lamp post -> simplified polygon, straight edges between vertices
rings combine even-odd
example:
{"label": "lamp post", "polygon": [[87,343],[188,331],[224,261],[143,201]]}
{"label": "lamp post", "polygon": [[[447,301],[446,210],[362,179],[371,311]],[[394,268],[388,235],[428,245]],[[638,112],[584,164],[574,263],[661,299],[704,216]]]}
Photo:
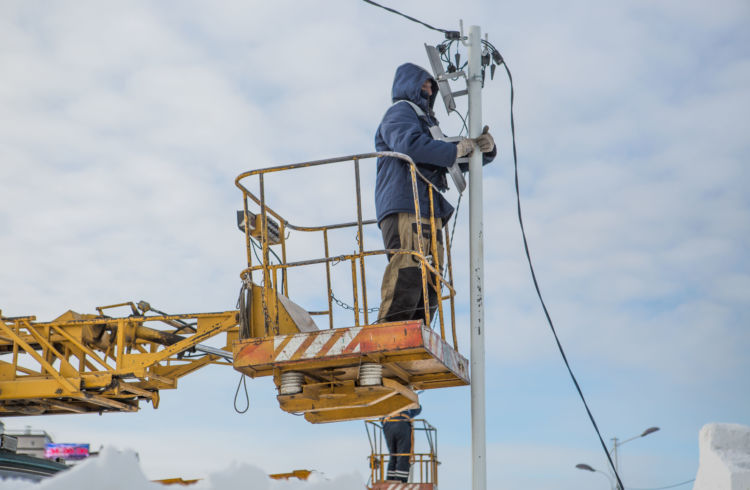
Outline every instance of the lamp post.
{"label": "lamp post", "polygon": [[[660,430],[660,427],[649,427],[640,434],[636,436],[621,441],[617,438],[612,438],[613,444],[609,452],[613,459],[615,470],[619,475],[618,448],[624,444],[631,441],[648,435]],[[585,463],[581,463],[576,465],[577,470],[578,469],[605,474],[610,481],[612,490],[623,490],[618,488],[611,476],[604,472],[596,469]]]}
{"label": "lamp post", "polygon": [[619,441],[616,437],[611,439],[613,443],[610,452],[610,454],[613,458],[615,469],[619,474],[619,467],[618,448],[624,444],[631,441],[648,435],[660,430],[660,427],[649,427],[640,434],[622,441]]}
{"label": "lamp post", "polygon": [[610,483],[610,487],[612,490],[616,490],[616,486],[614,481],[611,476],[604,472],[596,469],[587,464],[581,463],[576,465],[576,468],[592,472],[597,472],[603,475],[608,479]]}

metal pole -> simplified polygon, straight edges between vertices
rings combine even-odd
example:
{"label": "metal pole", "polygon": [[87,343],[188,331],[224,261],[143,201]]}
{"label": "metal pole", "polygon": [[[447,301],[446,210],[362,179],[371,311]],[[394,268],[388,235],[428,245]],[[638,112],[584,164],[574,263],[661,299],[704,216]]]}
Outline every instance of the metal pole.
{"label": "metal pole", "polygon": [[[614,437],[616,438],[612,438],[613,443],[612,452],[614,464],[615,472],[619,474],[618,451],[618,438]],[[619,490],[619,484],[613,484],[613,490]],[[616,475],[615,478],[616,480]]]}
{"label": "metal pole", "polygon": [[614,437],[616,438],[612,438],[613,443],[613,447],[612,450],[614,463],[615,471],[619,472],[618,451],[618,438]]}
{"label": "metal pole", "polygon": [[618,490],[618,485],[611,476],[604,472],[600,470],[594,470],[597,472],[602,474],[607,478],[610,483],[610,488],[613,490]]}
{"label": "metal pole", "polygon": [[[485,341],[483,295],[483,230],[482,155],[476,144],[469,163],[470,248],[470,280],[471,296],[470,300],[471,340],[471,404],[472,426],[472,490],[486,490],[486,436],[485,413]],[[481,95],[482,86],[481,75],[481,30],[479,26],[471,26],[469,31],[468,70],[469,137],[476,138],[481,134],[482,128]]]}

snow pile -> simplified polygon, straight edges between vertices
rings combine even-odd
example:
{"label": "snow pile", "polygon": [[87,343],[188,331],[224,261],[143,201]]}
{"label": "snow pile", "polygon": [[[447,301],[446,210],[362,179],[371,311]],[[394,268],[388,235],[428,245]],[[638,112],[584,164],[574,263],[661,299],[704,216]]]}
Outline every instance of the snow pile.
{"label": "snow pile", "polygon": [[143,490],[161,489],[165,487],[150,482],[141,470],[135,452],[129,450],[121,451],[111,448],[105,448],[98,457],[91,458],[69,470],[59,473],[55,476],[45,480],[38,484],[17,480],[7,480],[3,482],[3,490],[29,490],[33,489],[56,490],[68,490],[86,488],[109,490],[124,490],[128,488]]}
{"label": "snow pile", "polygon": [[196,490],[348,490],[365,489],[365,485],[358,474],[343,475],[330,480],[318,473],[311,474],[307,481],[300,481],[295,479],[278,481],[270,479],[263,471],[251,465],[233,463],[227,470],[210,474],[206,480],[188,488]]}
{"label": "snow pile", "polygon": [[700,452],[700,463],[693,490],[745,490],[750,489],[750,427],[736,424],[726,424],[712,423],[705,426],[701,429],[699,438]]}
{"label": "snow pile", "polygon": [[328,479],[320,474],[313,473],[307,481],[278,481],[270,479],[261,469],[248,464],[233,463],[225,470],[213,473],[197,483],[186,487],[177,485],[165,486],[149,481],[141,469],[135,452],[130,450],[121,451],[113,448],[104,448],[98,457],[91,458],[67,471],[61,473],[38,484],[19,480],[2,480],[2,490],[79,490],[83,488],[102,490],[158,490],[185,488],[195,490],[348,490],[366,488],[360,476],[355,473]]}

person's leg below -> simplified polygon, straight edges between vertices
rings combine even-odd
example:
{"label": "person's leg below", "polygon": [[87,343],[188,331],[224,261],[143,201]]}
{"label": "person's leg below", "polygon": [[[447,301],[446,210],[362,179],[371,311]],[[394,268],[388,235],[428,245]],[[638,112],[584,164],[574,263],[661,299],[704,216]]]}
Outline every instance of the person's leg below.
{"label": "person's leg below", "polygon": [[410,469],[411,437],[411,424],[407,422],[402,422],[398,424],[397,452],[403,455],[396,458],[396,467],[394,472],[397,479],[403,482],[407,482],[408,480]]}
{"label": "person's leg below", "polygon": [[390,454],[387,468],[386,479],[391,480],[396,480],[398,476],[396,472],[397,464],[396,458],[394,455],[398,449],[398,437],[399,433],[397,429],[398,424],[390,423],[383,423],[383,429],[386,443]]}

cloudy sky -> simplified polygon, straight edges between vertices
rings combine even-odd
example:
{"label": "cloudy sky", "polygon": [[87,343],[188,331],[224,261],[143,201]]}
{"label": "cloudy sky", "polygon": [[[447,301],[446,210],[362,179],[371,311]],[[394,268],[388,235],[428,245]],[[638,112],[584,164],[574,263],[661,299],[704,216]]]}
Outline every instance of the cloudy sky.
{"label": "cloudy sky", "polygon": [[[428,65],[422,44],[441,42],[440,34],[356,0],[55,2],[5,0],[0,7],[0,307],[5,315],[33,314],[45,321],[69,309],[92,313],[95,306],[143,299],[170,313],[233,309],[244,259],[243,242],[233,220],[242,200],[232,182],[238,173],[260,167],[372,151],[374,131],[389,102],[393,71],[405,61]],[[627,488],[652,488],[689,480],[698,469],[698,430],[708,422],[750,423],[750,262],[747,251],[750,240],[750,30],[750,7],[745,1],[517,2],[426,2],[400,1],[397,8],[442,28],[457,29],[459,19],[482,26],[513,72],[521,196],[532,259],[559,335],[605,438],[628,438],[653,425],[662,430],[620,448],[621,475]],[[491,489],[598,489],[607,484],[604,476],[574,469],[581,461],[606,471],[606,459],[561,360],[533,290],[516,217],[509,115],[509,84],[500,70],[483,92],[484,117],[500,147],[500,156],[484,172],[487,353],[488,479]],[[237,461],[252,463],[271,473],[306,467],[334,475],[366,470],[367,440],[362,422],[314,426],[277,409],[272,383],[265,379],[249,382],[252,409],[240,416],[232,407],[238,373],[214,366],[182,379],[178,390],[164,391],[158,411],[145,404],[138,414],[5,419],[9,429],[44,428],[59,440],[136,449],[148,477],[201,477]],[[469,388],[454,388],[423,393],[424,417],[439,429],[442,487],[466,488],[470,479]],[[351,216],[351,170],[302,177],[274,188],[271,195],[292,222],[318,224]],[[454,261],[458,276],[460,340],[468,356],[468,202],[466,198],[458,214]],[[365,214],[371,218],[374,162],[363,163]],[[312,309],[317,289],[300,285],[291,296]],[[437,108],[446,133],[459,131],[459,120]],[[382,264],[372,263],[370,290],[375,292]],[[344,238],[336,246],[349,251],[354,243]]]}

